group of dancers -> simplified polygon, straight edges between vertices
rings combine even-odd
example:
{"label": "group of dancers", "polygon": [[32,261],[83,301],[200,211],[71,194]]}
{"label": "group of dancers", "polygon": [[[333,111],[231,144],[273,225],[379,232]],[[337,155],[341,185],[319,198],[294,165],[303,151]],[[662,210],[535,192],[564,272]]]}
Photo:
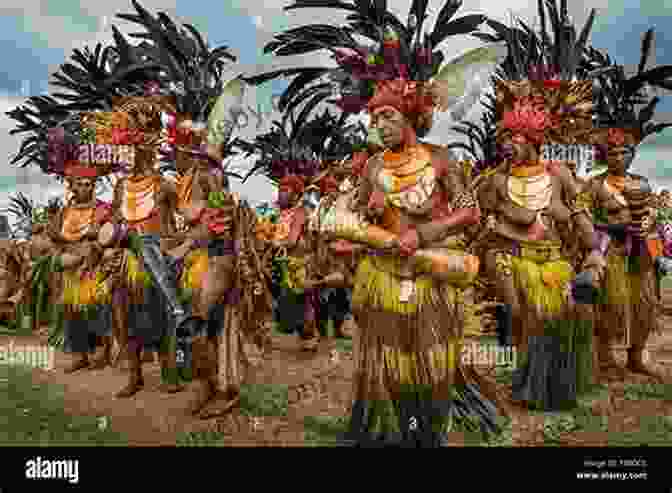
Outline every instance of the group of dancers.
{"label": "group of dancers", "polygon": [[[315,351],[324,335],[320,321],[336,303],[336,335],[353,338],[353,399],[347,441],[362,446],[399,445],[431,448],[446,445],[451,422],[477,422],[485,433],[497,433],[507,406],[497,385],[474,364],[461,361],[466,326],[477,316],[473,305],[494,299],[493,319],[502,345],[515,347],[519,356],[510,398],[530,408],[551,411],[571,408],[598,378],[624,378],[628,370],[660,378],[660,371],[645,358],[647,339],[658,330],[661,278],[668,273],[672,239],[668,199],[655,195],[647,179],[628,171],[640,143],[667,125],[651,122],[657,101],[642,90],[670,86],[664,71],[645,67],[653,31],[646,32],[638,74],[628,78],[612,60],[588,44],[594,12],[579,35],[567,16],[566,2],[539,1],[540,31],[507,26],[479,14],[453,19],[463,2],[448,1],[439,12],[432,32],[425,28],[426,2],[414,2],[405,23],[389,12],[384,2],[323,2],[299,0],[287,8],[336,8],[350,13],[345,25],[305,25],[276,35],[265,50],[280,57],[329,49],[337,66],[294,67],[223,81],[224,59],[236,60],[225,48],[211,50],[190,28],[180,29],[164,14],[154,16],[133,0],[136,14],[119,16],[143,26],[148,41],[132,46],[115,28],[115,46],[75,52],[72,58],[90,71],[64,64],[55,81],[76,94],[66,101],[37,96],[10,114],[38,145],[22,149],[18,159],[28,159],[68,182],[68,198],[35,236],[29,300],[44,292],[60,310],[65,349],[74,355],[70,372],[112,364],[115,342],[129,358],[129,382],[117,395],[130,398],[143,388],[143,355],[158,350],[163,392],[180,392],[188,381],[194,396],[188,412],[206,419],[226,413],[240,403],[240,387],[251,367],[262,363],[272,325],[299,330],[302,350]],[[248,142],[234,136],[234,119],[245,85],[262,84],[280,76],[293,79],[279,101],[283,114],[272,130]],[[278,186],[277,208],[253,208],[230,191],[229,180],[264,174]],[[467,135],[470,143],[427,144],[437,112],[448,112],[457,120],[481,100],[484,109],[481,123],[463,122],[455,128]],[[458,34],[483,39],[483,46],[447,63],[439,47]],[[256,163],[246,177],[235,177],[222,163],[240,151]],[[96,200],[96,182],[115,175],[114,202]],[[570,158],[547,158],[548,148],[590,150]],[[626,367],[616,362],[614,348],[627,349]],[[353,122],[351,116],[366,112],[369,126]],[[459,146],[472,155],[466,160],[456,158]],[[91,69],[95,57],[103,68]]]}

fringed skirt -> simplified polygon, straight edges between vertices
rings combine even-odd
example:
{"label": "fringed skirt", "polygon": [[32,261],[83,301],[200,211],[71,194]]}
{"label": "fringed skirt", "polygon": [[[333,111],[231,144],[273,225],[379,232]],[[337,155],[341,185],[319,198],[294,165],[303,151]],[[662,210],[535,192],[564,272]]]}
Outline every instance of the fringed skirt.
{"label": "fringed skirt", "polygon": [[[349,439],[360,445],[373,446],[389,444],[416,447],[436,447],[442,444],[452,416],[477,420],[483,431],[496,431],[497,407],[480,393],[478,381],[467,382],[460,361],[464,317],[461,290],[425,277],[403,282],[394,272],[394,260],[386,257],[367,257],[361,261],[356,274],[352,300],[353,310],[359,329],[355,336],[355,351],[354,398]],[[411,283],[414,296],[405,303],[400,300],[402,282]]]}
{"label": "fringed skirt", "polygon": [[[192,302],[193,296],[197,296],[202,289],[204,279],[209,267],[209,263],[210,253],[208,248],[200,248],[190,252],[184,259],[183,263],[175,273],[175,277],[179,280],[178,284],[180,300],[185,307],[189,307]],[[227,302],[236,300],[230,299],[234,293],[227,293],[226,299],[211,308],[208,319],[209,323],[207,329],[207,334],[195,334],[198,335],[205,335],[211,337],[221,334],[224,321],[224,308]]]}
{"label": "fringed skirt", "polygon": [[[212,347],[200,340],[194,338],[192,360],[193,377],[200,378],[208,377],[215,373],[220,390],[237,390],[245,379],[248,368],[260,366],[263,357],[253,342],[249,340],[241,324],[241,290],[235,287],[225,293],[224,298],[210,309],[207,328],[207,333],[198,333],[191,336],[195,338],[205,336],[215,343]],[[224,249],[215,250],[220,241],[214,239],[209,248],[198,249],[191,252],[185,257],[184,262],[176,276],[179,280],[180,296],[184,304],[188,306],[192,297],[202,289],[204,277],[208,268],[210,255],[224,256],[230,253]],[[259,311],[264,307],[258,306]]]}
{"label": "fringed skirt", "polygon": [[148,350],[156,350],[160,349],[171,322],[167,304],[161,292],[152,282],[150,276],[144,270],[141,259],[135,256],[132,252],[128,251],[126,256],[125,269],[126,288],[118,293],[115,302],[127,304],[127,324],[128,336],[140,339],[144,348]]}
{"label": "fringed skirt", "polygon": [[561,410],[575,406],[577,396],[587,390],[592,383],[593,367],[592,339],[593,329],[591,310],[588,306],[571,304],[568,287],[575,274],[571,264],[563,259],[548,260],[548,249],[536,256],[531,248],[525,256],[507,256],[521,304],[520,337],[521,344],[518,357],[519,365],[513,376],[512,390],[514,400],[525,401],[531,406],[547,411]]}
{"label": "fringed skirt", "polygon": [[659,320],[660,310],[656,294],[656,278],[653,264],[648,257],[638,256],[633,258],[625,255],[625,247],[612,242],[607,257],[607,266],[605,280],[605,287],[597,307],[596,331],[600,338],[610,340],[612,344],[628,347],[632,345],[644,345],[649,334],[660,330]]}
{"label": "fringed skirt", "polygon": [[83,276],[75,272],[63,272],[63,299],[61,304],[63,313],[54,314],[57,323],[62,324],[64,338],[63,343],[64,352],[73,353],[90,353],[95,351],[98,336],[112,336],[112,327],[111,292],[107,285],[98,274]]}

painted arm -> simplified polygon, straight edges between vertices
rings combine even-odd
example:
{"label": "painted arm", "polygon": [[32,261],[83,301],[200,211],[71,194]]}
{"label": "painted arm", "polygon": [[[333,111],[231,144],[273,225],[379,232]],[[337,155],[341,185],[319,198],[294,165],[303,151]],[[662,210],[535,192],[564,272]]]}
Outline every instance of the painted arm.
{"label": "painted arm", "polygon": [[46,235],[51,241],[58,243],[67,243],[68,241],[64,238],[62,234],[63,216],[64,209],[62,207],[48,222],[45,229]]}
{"label": "painted arm", "polygon": [[287,240],[288,244],[287,246],[291,247],[295,246],[303,234],[304,232],[306,220],[306,212],[304,208],[300,207],[295,213],[292,219],[292,223],[290,229],[289,235]]}
{"label": "painted arm", "polygon": [[158,200],[159,198],[162,229],[161,234],[167,236],[172,236],[176,233],[175,220],[174,214],[177,206],[177,191],[175,185],[167,180],[162,179]]}
{"label": "painted arm", "polygon": [[582,264],[582,271],[594,271],[600,278],[606,267],[605,258],[609,243],[609,237],[595,229],[592,219],[592,201],[595,191],[593,187],[596,185],[592,182],[581,188],[565,166],[558,166],[555,174],[560,178],[563,188],[563,195],[565,202],[569,206],[580,249],[588,254]]}
{"label": "painted arm", "polygon": [[449,214],[433,220],[428,223],[417,226],[417,232],[422,245],[428,245],[439,241],[452,234],[460,232],[464,227],[479,224],[481,213],[472,191],[468,189],[464,175],[458,164],[445,158],[438,159],[437,172],[439,183],[450,198],[453,206],[453,211]]}
{"label": "painted arm", "polygon": [[117,224],[124,221],[122,214],[123,190],[125,179],[121,179],[116,183],[113,194],[112,209],[112,216],[110,222]]}

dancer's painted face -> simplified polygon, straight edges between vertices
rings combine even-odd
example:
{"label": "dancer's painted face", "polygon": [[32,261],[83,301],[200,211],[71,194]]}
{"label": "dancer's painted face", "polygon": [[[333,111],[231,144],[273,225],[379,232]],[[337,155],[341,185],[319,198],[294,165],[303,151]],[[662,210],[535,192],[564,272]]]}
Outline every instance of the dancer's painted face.
{"label": "dancer's painted face", "polygon": [[78,203],[85,203],[90,201],[93,199],[95,190],[96,179],[81,177],[72,179],[69,182],[70,189],[73,195],[73,199]]}
{"label": "dancer's painted face", "polygon": [[613,174],[624,174],[627,170],[634,159],[635,155],[635,147],[627,144],[620,146],[610,146],[607,155],[608,171]]}
{"label": "dancer's painted face", "polygon": [[537,144],[523,134],[516,134],[511,137],[510,146],[510,150],[512,154],[512,160],[520,162],[534,162],[538,159]]}
{"label": "dancer's painted face", "polygon": [[377,129],[381,139],[386,148],[394,149],[403,143],[405,133],[409,127],[409,123],[402,113],[390,106],[383,106],[372,111],[370,126]]}

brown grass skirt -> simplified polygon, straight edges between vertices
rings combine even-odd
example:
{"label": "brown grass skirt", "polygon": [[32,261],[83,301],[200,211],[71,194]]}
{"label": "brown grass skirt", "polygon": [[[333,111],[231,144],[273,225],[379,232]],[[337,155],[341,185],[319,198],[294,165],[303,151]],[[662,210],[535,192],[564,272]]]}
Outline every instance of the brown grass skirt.
{"label": "brown grass skirt", "polygon": [[607,259],[604,296],[597,308],[596,333],[601,340],[609,340],[612,344],[623,347],[638,346],[643,346],[651,333],[660,331],[659,315],[661,310],[656,293],[656,278],[653,263],[649,257],[641,256],[637,259],[636,265],[637,269],[633,272],[627,272],[628,261],[623,247],[612,243]]}
{"label": "brown grass skirt", "polygon": [[[398,299],[400,280],[393,274],[377,267],[379,263],[364,259],[357,272],[353,294],[353,312],[359,329],[355,341],[355,368],[350,440],[354,440],[357,444],[391,444],[418,447],[435,447],[441,445],[452,417],[465,417],[479,422],[483,432],[496,430],[497,407],[480,392],[478,379],[473,372],[463,372],[460,363],[464,312],[460,290],[426,279],[415,279],[416,299],[399,309]],[[473,377],[467,381],[466,373]]]}

